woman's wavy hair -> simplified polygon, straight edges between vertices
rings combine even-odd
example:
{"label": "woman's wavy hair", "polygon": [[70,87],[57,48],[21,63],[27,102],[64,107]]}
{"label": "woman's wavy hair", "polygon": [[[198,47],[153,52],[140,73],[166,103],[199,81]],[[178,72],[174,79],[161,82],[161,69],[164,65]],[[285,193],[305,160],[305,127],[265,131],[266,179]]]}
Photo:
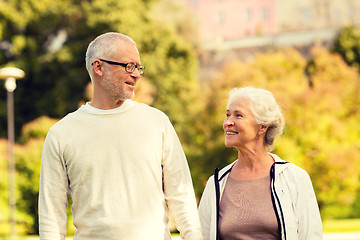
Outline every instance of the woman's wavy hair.
{"label": "woman's wavy hair", "polygon": [[230,91],[229,96],[228,104],[229,106],[232,102],[241,98],[249,100],[251,105],[250,107],[251,111],[254,115],[257,124],[261,125],[268,126],[268,128],[264,138],[264,143],[266,148],[270,151],[274,149],[274,141],[276,137],[282,135],[285,123],[282,113],[281,107],[277,103],[272,93],[269,91],[263,89],[259,89],[251,87],[246,87],[242,88],[235,88]]}

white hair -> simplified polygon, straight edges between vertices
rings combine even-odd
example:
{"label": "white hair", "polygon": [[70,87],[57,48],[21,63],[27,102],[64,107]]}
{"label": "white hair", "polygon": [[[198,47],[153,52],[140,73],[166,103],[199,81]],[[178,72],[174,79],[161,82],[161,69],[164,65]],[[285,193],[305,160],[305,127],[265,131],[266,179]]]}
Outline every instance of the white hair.
{"label": "white hair", "polygon": [[277,103],[272,93],[269,91],[262,89],[258,89],[251,87],[246,87],[242,88],[235,88],[230,91],[229,95],[228,106],[234,101],[241,98],[249,100],[250,104],[250,109],[253,114],[255,118],[256,123],[260,125],[268,126],[268,128],[264,138],[264,142],[265,146],[268,150],[272,150],[275,138],[279,136],[283,133],[284,125],[284,119],[282,113],[281,107]]}
{"label": "white hair", "polygon": [[135,41],[133,39],[126,35],[119,33],[113,32],[109,32],[98,36],[89,44],[86,53],[85,60],[86,64],[86,68],[91,78],[92,78],[93,72],[92,68],[92,64],[96,59],[101,58],[108,58],[115,54],[119,54],[116,51],[114,42],[118,40],[121,40],[126,41],[132,43],[136,45]]}

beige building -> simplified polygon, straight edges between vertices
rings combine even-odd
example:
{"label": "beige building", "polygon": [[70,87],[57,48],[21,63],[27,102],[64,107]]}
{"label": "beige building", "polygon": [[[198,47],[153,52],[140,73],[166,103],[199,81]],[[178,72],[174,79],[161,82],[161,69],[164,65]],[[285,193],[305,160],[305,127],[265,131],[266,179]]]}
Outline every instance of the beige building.
{"label": "beige building", "polygon": [[199,38],[204,49],[222,51],[236,49],[251,49],[270,46],[290,46],[301,47],[321,44],[325,46],[330,46],[337,35],[340,29],[350,24],[360,28],[360,0],[163,0],[166,1],[175,1],[184,4],[190,13],[194,15],[197,23],[196,27],[199,33]]}
{"label": "beige building", "polygon": [[352,24],[356,26],[360,26],[360,0],[277,0],[277,25],[278,33],[315,30],[328,29],[337,29],[347,25],[348,24]]}

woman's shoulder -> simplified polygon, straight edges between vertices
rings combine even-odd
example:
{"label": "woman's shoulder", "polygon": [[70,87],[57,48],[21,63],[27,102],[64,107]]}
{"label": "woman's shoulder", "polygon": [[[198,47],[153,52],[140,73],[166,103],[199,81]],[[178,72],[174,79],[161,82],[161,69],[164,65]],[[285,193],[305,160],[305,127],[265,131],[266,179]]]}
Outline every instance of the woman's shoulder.
{"label": "woman's shoulder", "polygon": [[[226,174],[228,174],[230,171],[232,167],[237,160],[231,163],[219,170],[217,167],[214,171],[214,172],[217,171],[218,173],[218,178],[219,180],[224,178]],[[213,183],[214,181],[215,174],[214,174],[212,175],[208,178],[208,179],[207,183],[210,184],[208,183]]]}
{"label": "woman's shoulder", "polygon": [[299,177],[301,176],[308,177],[309,175],[306,170],[300,167],[293,163],[285,161],[278,156],[274,154],[271,154],[275,160],[276,165],[275,166],[279,174],[282,173],[293,175]]}
{"label": "woman's shoulder", "polygon": [[232,168],[237,161],[236,159],[235,161],[234,161],[221,169],[220,171],[219,169],[218,176],[218,180],[220,181],[224,179],[230,172]]}

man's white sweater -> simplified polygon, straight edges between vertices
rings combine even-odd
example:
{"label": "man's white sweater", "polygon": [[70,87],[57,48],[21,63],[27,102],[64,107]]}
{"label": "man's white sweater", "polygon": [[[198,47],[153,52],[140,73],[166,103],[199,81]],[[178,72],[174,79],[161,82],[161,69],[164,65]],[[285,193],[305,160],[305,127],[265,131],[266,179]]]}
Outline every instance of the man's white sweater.
{"label": "man's white sweater", "polygon": [[76,111],[67,115],[50,129],[45,141],[42,157],[39,202],[39,214],[40,234],[41,240],[52,239],[64,239],[66,234],[66,210],[69,194],[72,200],[73,223],[77,229],[74,239],[88,240],[93,239],[156,240],[171,239],[167,225],[167,219],[166,203],[183,238],[188,240],[201,239],[201,232],[194,193],[189,168],[179,140],[167,116],[157,109],[127,99],[119,108],[108,110],[102,110],[94,108],[87,104],[81,107]]}

